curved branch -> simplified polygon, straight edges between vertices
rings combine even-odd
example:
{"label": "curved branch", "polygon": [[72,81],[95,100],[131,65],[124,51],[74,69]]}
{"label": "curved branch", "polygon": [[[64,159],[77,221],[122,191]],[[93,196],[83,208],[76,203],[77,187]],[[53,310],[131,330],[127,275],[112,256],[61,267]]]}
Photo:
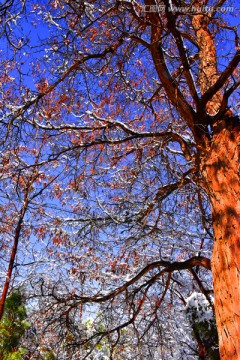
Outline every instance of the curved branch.
{"label": "curved branch", "polygon": [[[137,282],[141,278],[147,274],[150,271],[156,268],[162,267],[164,268],[161,272],[161,274],[166,273],[183,270],[190,269],[196,266],[201,266],[208,270],[211,270],[211,263],[210,259],[202,256],[195,256],[183,262],[172,262],[161,260],[151,263],[144,267],[137,275],[127,282],[113,291],[108,294],[101,296],[98,295],[90,297],[84,296],[79,296],[75,294],[72,297],[78,300],[83,304],[86,303],[101,303],[111,299],[125,291],[130,286]],[[153,280],[149,279],[149,286]],[[57,301],[61,299],[56,296]],[[159,273],[155,276],[159,277]],[[77,306],[75,303],[73,307]]]}

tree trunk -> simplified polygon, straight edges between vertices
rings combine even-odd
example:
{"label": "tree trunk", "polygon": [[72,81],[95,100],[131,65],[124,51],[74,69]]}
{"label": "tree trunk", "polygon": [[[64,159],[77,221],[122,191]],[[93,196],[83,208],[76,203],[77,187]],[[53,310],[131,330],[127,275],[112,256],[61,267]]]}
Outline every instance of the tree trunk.
{"label": "tree trunk", "polygon": [[26,211],[25,207],[23,207],[20,213],[20,216],[16,227],[13,244],[7,272],[5,282],[3,286],[3,288],[0,300],[0,320],[1,322],[3,316],[5,303],[8,293],[13,271],[15,259],[17,254],[19,240],[22,227],[22,226],[24,215]]}
{"label": "tree trunk", "polygon": [[210,199],[213,217],[214,240],[214,244],[212,260],[212,271],[213,275],[216,318],[219,337],[220,355],[222,360],[229,360],[240,359],[240,194],[239,171],[239,160],[240,128],[239,119],[235,118],[221,121],[215,131],[212,141],[211,148],[202,161],[202,170],[208,194]]}

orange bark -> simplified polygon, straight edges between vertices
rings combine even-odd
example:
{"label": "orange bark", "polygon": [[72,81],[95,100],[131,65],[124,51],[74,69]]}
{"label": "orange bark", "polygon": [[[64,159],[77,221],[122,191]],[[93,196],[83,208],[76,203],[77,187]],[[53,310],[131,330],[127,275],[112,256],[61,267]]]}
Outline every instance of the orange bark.
{"label": "orange bark", "polygon": [[[192,20],[192,24],[196,34],[197,41],[199,48],[199,81],[200,89],[202,94],[217,81],[218,77],[217,65],[216,60],[216,51],[213,37],[211,33],[208,28],[208,19],[206,15],[202,14],[196,14]],[[222,98],[222,94],[219,92],[213,96],[207,105],[207,110],[210,115],[215,114],[219,109]],[[200,7],[199,3],[196,3],[195,6]]]}
{"label": "orange bark", "polygon": [[7,272],[6,277],[1,296],[0,301],[0,321],[2,320],[4,309],[5,304],[8,293],[13,271],[15,259],[17,254],[18,245],[24,216],[26,210],[24,206],[22,210],[21,210],[19,219],[16,228],[13,244],[10,258]]}
{"label": "orange bark", "polygon": [[[240,359],[240,241],[239,237],[240,231],[240,189],[238,168],[239,164],[240,126],[237,118],[233,119],[231,111],[226,109],[225,114],[226,120],[217,120],[213,127],[213,137],[205,127],[206,134],[199,131],[199,124],[205,126],[204,120],[201,121],[201,115],[197,119],[197,123],[177,84],[171,76],[166,65],[164,55],[161,48],[161,23],[158,17],[155,15],[151,17],[152,31],[151,51],[156,70],[170,100],[192,130],[199,152],[201,166],[200,170],[205,182],[204,187],[210,199],[213,217],[213,226],[215,239],[212,260],[212,269],[214,285],[215,307],[221,359],[226,360]],[[209,29],[209,15],[199,13],[192,17],[192,23],[195,33],[196,42],[198,46],[199,66],[198,80],[202,97],[216,84],[219,78],[214,38]],[[208,102],[200,109],[200,113],[214,115],[220,110],[223,99],[223,94],[220,86],[209,98]],[[172,30],[174,25],[170,20],[168,26]],[[194,5],[199,6],[205,3],[197,1]],[[234,71],[235,65],[228,71]],[[145,4],[152,4],[150,0]]]}
{"label": "orange bark", "polygon": [[[204,177],[206,185],[206,190],[210,199],[213,217],[214,243],[212,259],[212,270],[214,285],[215,309],[219,339],[220,355],[222,360],[229,360],[240,359],[240,240],[239,236],[240,232],[240,201],[239,162],[240,127],[238,119],[231,120],[231,111],[225,111],[229,116],[228,120],[218,121],[217,125],[213,130],[214,134],[206,156],[203,157],[202,164],[202,173]],[[199,80],[201,93],[204,94],[218,79],[216,55],[214,40],[208,28],[208,20],[205,14],[199,14],[194,16],[192,22],[199,47]],[[220,91],[213,95],[206,105],[206,109],[209,114],[215,114],[221,106],[222,96]]]}
{"label": "orange bark", "polygon": [[214,239],[215,237],[212,260],[212,269],[214,285],[215,307],[217,325],[219,336],[220,355],[222,360],[229,360],[240,359],[240,201],[239,162],[240,124],[231,124],[229,119],[221,122],[213,138],[210,150],[202,163],[202,169],[211,203],[213,217]]}

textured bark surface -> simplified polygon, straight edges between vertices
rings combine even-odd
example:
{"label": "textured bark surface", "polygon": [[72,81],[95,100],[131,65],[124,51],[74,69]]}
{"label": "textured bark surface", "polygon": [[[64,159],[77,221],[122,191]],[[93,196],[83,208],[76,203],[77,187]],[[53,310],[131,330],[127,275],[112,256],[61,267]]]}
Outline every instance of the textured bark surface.
{"label": "textured bark surface", "polygon": [[[199,83],[201,92],[203,95],[208,88],[209,88],[217,81],[218,77],[216,58],[216,50],[213,37],[208,27],[208,20],[206,15],[202,14],[199,14],[194,16],[192,20],[192,24],[196,34],[197,41],[199,48]],[[209,114],[215,114],[219,109],[222,98],[221,92],[216,93],[207,104],[207,110]],[[195,6],[200,7],[199,3],[196,3]]]}
{"label": "textured bark surface", "polygon": [[207,185],[207,190],[210,198],[213,216],[214,240],[215,239],[212,260],[212,269],[214,285],[215,306],[217,325],[219,334],[220,354],[222,360],[229,360],[240,359],[240,194],[239,171],[239,164],[240,126],[235,124],[235,126],[222,121],[214,136],[212,141],[211,150],[203,161],[202,171]]}
{"label": "textured bark surface", "polygon": [[[214,285],[215,308],[217,325],[219,338],[220,354],[222,360],[236,359],[240,359],[240,194],[239,171],[239,161],[240,127],[238,118],[218,121],[214,129],[214,134],[207,150],[207,155],[203,158],[202,165],[202,173],[206,183],[206,190],[209,196],[212,208],[214,239],[214,244],[212,260],[212,269]],[[218,79],[216,52],[214,40],[209,30],[207,15],[200,14],[193,17],[192,23],[195,31],[197,40],[199,47],[199,80],[201,93],[204,94]],[[222,94],[220,91],[212,96],[206,105],[207,113],[213,115],[221,108]],[[231,112],[227,111],[225,112],[231,116]]]}
{"label": "textured bark surface", "polygon": [[[239,172],[239,152],[240,136],[239,119],[233,118],[230,110],[226,108],[225,112],[226,120],[216,120],[213,129],[213,136],[209,130],[213,125],[204,121],[208,115],[216,115],[223,106],[223,83],[216,87],[217,81],[222,78],[218,75],[216,49],[214,39],[209,28],[209,17],[205,14],[196,14],[192,19],[192,23],[198,45],[199,67],[198,81],[202,97],[200,101],[196,98],[196,108],[199,113],[196,120],[183,95],[169,73],[161,46],[161,23],[157,15],[151,16],[151,23],[157,25],[152,27],[151,51],[156,70],[170,100],[191,129],[198,147],[201,160],[200,170],[205,181],[204,187],[209,197],[211,203],[213,219],[213,226],[215,241],[212,260],[216,317],[219,335],[221,360],[240,359],[240,241],[239,237],[240,231],[240,195]],[[175,37],[177,42],[179,35],[169,14],[168,19],[168,26]],[[226,73],[233,72],[236,65],[233,63],[226,69]],[[184,55],[180,43],[179,48],[180,57],[184,59]],[[196,7],[204,4],[200,2],[195,2]],[[203,101],[207,94],[208,100]],[[188,82],[190,89],[192,84]],[[185,67],[186,72],[189,70]]]}

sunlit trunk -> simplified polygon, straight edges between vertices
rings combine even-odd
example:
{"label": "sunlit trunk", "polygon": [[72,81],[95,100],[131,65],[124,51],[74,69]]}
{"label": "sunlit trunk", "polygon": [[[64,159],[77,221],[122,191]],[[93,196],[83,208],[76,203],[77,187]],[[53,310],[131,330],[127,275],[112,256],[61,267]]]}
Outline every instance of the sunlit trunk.
{"label": "sunlit trunk", "polygon": [[222,121],[215,133],[211,146],[211,150],[204,159],[202,163],[202,170],[207,186],[207,190],[211,203],[213,217],[214,239],[214,244],[212,260],[212,269],[214,284],[215,308],[217,325],[219,336],[220,354],[222,360],[229,360],[240,359],[240,197],[239,164],[240,126],[235,117],[235,122],[231,120]]}

